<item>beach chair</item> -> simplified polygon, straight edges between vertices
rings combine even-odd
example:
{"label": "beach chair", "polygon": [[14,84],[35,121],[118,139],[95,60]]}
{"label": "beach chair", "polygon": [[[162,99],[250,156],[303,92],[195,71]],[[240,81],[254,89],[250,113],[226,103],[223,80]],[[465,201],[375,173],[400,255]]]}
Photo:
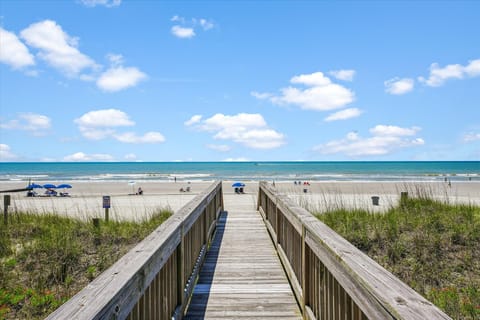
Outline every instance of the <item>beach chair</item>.
{"label": "beach chair", "polygon": [[244,193],[244,188],[242,187],[239,188],[239,193],[243,193],[242,194]]}
{"label": "beach chair", "polygon": [[191,189],[188,185],[186,188],[186,192],[190,192],[191,190]]}

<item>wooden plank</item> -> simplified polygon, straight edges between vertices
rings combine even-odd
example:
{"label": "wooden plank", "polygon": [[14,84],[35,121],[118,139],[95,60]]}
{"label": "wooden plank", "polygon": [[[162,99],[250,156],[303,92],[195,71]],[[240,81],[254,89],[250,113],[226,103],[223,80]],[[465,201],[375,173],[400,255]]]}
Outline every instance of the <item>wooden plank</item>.
{"label": "wooden plank", "polygon": [[261,216],[256,210],[253,196],[247,194],[243,195],[232,194],[223,196],[227,212],[223,213],[218,219],[217,229],[206,257],[185,316],[186,319],[210,318],[221,319],[244,319],[248,318],[257,319],[265,318],[278,319],[301,319],[301,314],[271,239]]}

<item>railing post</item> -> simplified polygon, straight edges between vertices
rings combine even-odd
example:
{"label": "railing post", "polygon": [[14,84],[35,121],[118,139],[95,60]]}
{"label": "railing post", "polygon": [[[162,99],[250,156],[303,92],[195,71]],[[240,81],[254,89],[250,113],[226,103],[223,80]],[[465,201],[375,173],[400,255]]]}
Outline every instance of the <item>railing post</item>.
{"label": "railing post", "polygon": [[181,237],[180,242],[178,246],[177,259],[177,299],[180,309],[180,314],[177,315],[181,318],[183,317],[184,294],[184,287],[185,289],[184,280],[185,276],[184,275],[185,271],[184,262],[184,245],[185,247],[184,238],[184,224],[182,221],[181,228]]}
{"label": "railing post", "polygon": [[306,241],[305,243],[306,231],[305,226],[302,222],[302,232],[301,241],[302,245],[301,254],[301,270],[302,274],[301,279],[302,292],[301,307],[302,311],[303,319],[307,319],[306,310],[306,296],[307,292],[306,287]]}

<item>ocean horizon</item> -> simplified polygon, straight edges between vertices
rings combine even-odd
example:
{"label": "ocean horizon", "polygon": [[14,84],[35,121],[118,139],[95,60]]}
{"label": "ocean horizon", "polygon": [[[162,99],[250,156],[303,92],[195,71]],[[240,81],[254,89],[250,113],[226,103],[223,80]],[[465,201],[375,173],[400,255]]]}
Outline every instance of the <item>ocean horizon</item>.
{"label": "ocean horizon", "polygon": [[263,180],[286,181],[293,181],[297,180],[308,181],[441,181],[446,178],[453,181],[480,181],[480,161],[249,161],[247,162],[4,162],[0,163],[0,181],[101,181],[171,181],[176,179],[180,181],[202,181],[225,180],[258,181]]}

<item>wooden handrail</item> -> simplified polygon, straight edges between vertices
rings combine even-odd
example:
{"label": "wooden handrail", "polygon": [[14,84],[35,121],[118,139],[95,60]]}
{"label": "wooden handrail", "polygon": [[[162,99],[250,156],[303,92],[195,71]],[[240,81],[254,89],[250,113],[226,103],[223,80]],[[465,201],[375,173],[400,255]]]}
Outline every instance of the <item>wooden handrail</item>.
{"label": "wooden handrail", "polygon": [[265,222],[291,284],[302,311],[304,319],[447,319],[451,318],[438,308],[339,235],[304,209],[293,203],[287,196],[277,193],[275,189],[265,182],[261,182],[259,187],[258,208]]}
{"label": "wooden handrail", "polygon": [[179,210],[135,247],[54,312],[46,319],[159,319],[182,318],[198,272],[213,235],[218,217],[223,208],[222,182],[218,181],[214,183]]}

